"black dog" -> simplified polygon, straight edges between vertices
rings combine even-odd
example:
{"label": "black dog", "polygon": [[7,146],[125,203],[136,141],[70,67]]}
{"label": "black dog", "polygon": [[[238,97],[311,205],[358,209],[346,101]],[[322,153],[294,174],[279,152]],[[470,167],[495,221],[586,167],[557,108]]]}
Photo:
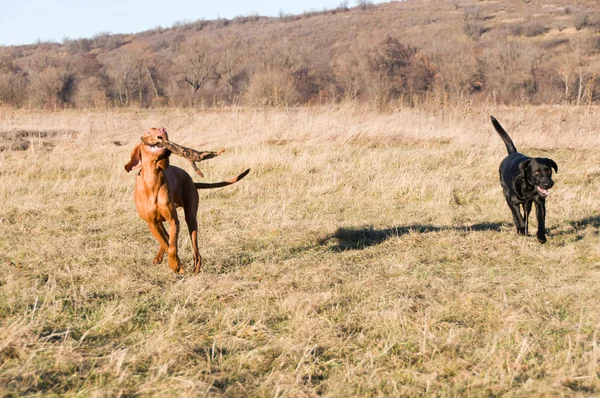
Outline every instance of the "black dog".
{"label": "black dog", "polygon": [[[506,145],[508,155],[501,163],[499,168],[500,180],[508,206],[512,212],[518,234],[528,235],[528,217],[531,211],[532,203],[535,202],[538,227],[537,238],[540,243],[546,243],[545,230],[545,198],[549,195],[548,190],[555,184],[552,180],[552,168],[557,172],[558,165],[551,159],[545,158],[531,158],[518,152],[510,137],[495,118],[491,115],[491,120],[496,130]],[[521,213],[520,205],[523,205],[524,217]]]}

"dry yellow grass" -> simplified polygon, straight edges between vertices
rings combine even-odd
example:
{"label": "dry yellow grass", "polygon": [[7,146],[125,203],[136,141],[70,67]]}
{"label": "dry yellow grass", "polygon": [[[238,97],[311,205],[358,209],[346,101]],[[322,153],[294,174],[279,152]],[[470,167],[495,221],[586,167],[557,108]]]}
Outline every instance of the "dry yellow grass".
{"label": "dry yellow grass", "polygon": [[[600,137],[596,130],[600,109],[559,107],[454,109],[432,112],[407,109],[385,114],[343,106],[316,109],[197,111],[26,112],[0,109],[0,145],[17,149],[0,151],[0,393],[7,396],[43,394],[201,396],[237,396],[530,395],[537,394],[596,395],[600,390],[598,333],[600,325]],[[122,169],[139,134],[150,126],[165,126],[175,142],[199,149],[228,149],[222,157],[202,163],[207,180],[217,181],[251,167],[251,175],[233,187],[201,192],[200,244],[205,266],[201,274],[178,277],[165,265],[150,264],[158,246],[137,214],[132,200],[133,178]],[[548,244],[516,235],[498,181],[497,169],[506,149],[489,122],[489,113],[497,117],[523,153],[552,157],[560,167],[548,202]],[[190,269],[191,257],[189,238],[181,233],[182,262]],[[174,163],[194,173],[182,158]]]}

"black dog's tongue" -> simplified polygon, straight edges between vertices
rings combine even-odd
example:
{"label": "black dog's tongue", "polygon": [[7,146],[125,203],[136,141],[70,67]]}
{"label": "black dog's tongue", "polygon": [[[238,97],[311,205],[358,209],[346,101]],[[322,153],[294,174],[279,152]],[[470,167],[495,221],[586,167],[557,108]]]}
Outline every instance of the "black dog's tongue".
{"label": "black dog's tongue", "polygon": [[541,196],[546,197],[547,197],[549,193],[548,190],[542,189],[541,187],[537,186],[536,187],[536,188],[540,194]]}

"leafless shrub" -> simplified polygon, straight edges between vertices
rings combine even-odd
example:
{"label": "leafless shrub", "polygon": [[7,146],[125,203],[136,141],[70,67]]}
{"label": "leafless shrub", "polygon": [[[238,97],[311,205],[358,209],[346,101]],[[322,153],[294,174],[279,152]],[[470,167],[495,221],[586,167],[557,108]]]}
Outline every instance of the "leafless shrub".
{"label": "leafless shrub", "polygon": [[366,55],[367,62],[366,87],[372,101],[380,108],[391,100],[406,97],[411,103],[413,96],[423,94],[431,85],[433,81],[433,70],[427,57],[422,54],[418,54],[416,48],[410,45],[399,42],[396,38],[389,36]]}
{"label": "leafless shrub", "polygon": [[251,15],[247,16],[238,16],[232,19],[233,24],[238,24],[242,25],[245,24],[258,22],[261,18],[257,15]]}
{"label": "leafless shrub", "polygon": [[574,27],[579,31],[585,28],[590,28],[596,32],[600,32],[600,15],[596,13],[593,14],[585,13],[586,12],[578,14],[574,17],[573,23]]}
{"label": "leafless shrub", "polygon": [[78,83],[73,98],[73,100],[77,107],[82,108],[102,108],[107,105],[106,86],[103,80],[95,76],[91,76]]}
{"label": "leafless shrub", "polygon": [[5,71],[7,72],[0,72],[0,105],[10,105],[16,107],[22,107],[27,102],[28,86],[28,82],[24,75],[17,72]]}
{"label": "leafless shrub", "polygon": [[100,48],[109,51],[117,49],[124,44],[122,39],[124,35],[113,35],[109,33],[98,33],[92,38],[93,48]]}
{"label": "leafless shrub", "polygon": [[525,44],[517,42],[497,42],[492,47],[482,54],[481,61],[484,67],[485,85],[492,93],[497,100],[507,103],[512,101],[519,102],[524,102],[532,97],[538,90],[537,74],[542,58],[543,53],[536,47],[530,44]]}
{"label": "leafless shrub", "polygon": [[69,53],[74,54],[80,54],[88,52],[92,50],[93,44],[92,40],[85,38],[73,40],[66,37],[63,41],[63,45]]}
{"label": "leafless shrub", "polygon": [[554,48],[562,45],[569,42],[569,38],[558,38],[560,39],[555,39],[543,42],[541,45],[543,48],[548,49]]}
{"label": "leafless shrub", "polygon": [[30,75],[30,80],[28,100],[31,106],[39,108],[56,108],[59,104],[59,93],[62,87],[62,79],[60,70],[56,67],[48,67],[39,72],[32,72]]}
{"label": "leafless shrub", "polygon": [[363,10],[367,10],[373,7],[373,1],[371,0],[357,0],[356,2],[359,9]]}
{"label": "leafless shrub", "polygon": [[349,2],[346,0],[344,1],[343,1],[338,5],[336,9],[338,12],[343,11],[348,11],[349,9]]}
{"label": "leafless shrub", "polygon": [[3,48],[0,48],[0,105],[10,105],[16,107],[20,107],[25,104],[27,97],[27,89],[28,83],[26,78],[19,68],[14,65],[12,57],[9,55],[8,51]]}
{"label": "leafless shrub", "polygon": [[532,20],[522,23],[515,23],[508,26],[507,25],[507,29],[512,36],[518,36],[533,37],[542,35],[549,31],[549,28],[543,25],[540,21],[536,20]]}
{"label": "leafless shrub", "polygon": [[484,18],[482,8],[478,6],[473,6],[471,7],[465,7],[464,12],[464,16],[463,31],[467,36],[477,42],[486,30],[483,25],[483,20]]}
{"label": "leafless shrub", "polygon": [[586,13],[582,13],[575,16],[573,22],[574,26],[578,31],[588,26],[588,16]]}
{"label": "leafless shrub", "polygon": [[453,99],[464,99],[467,95],[481,90],[483,78],[480,66],[476,54],[476,49],[473,44],[467,43],[458,43],[441,40],[432,48],[431,56],[436,68],[436,84]]}
{"label": "leafless shrub", "polygon": [[268,70],[257,72],[251,76],[246,92],[245,97],[247,103],[254,106],[267,106],[271,107],[295,105],[300,98],[296,90],[293,78],[285,70],[279,69],[274,70]]}

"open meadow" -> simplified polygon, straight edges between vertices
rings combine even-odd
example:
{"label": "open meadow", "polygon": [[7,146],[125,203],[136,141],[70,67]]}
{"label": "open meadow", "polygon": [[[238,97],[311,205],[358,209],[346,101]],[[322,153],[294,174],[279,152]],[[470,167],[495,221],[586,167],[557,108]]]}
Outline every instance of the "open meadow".
{"label": "open meadow", "polygon": [[[598,107],[551,106],[529,107],[460,107],[427,111],[407,108],[381,113],[353,105],[307,108],[250,110],[242,108],[207,111],[161,109],[74,111],[0,110],[0,395],[15,396],[50,394],[92,396],[396,396],[595,395],[600,393],[600,142]],[[166,264],[152,265],[158,245],[137,213],[133,201],[134,174],[124,170],[132,148],[146,129],[161,126],[168,130],[172,141],[200,150],[227,149],[222,156],[200,164],[207,178],[200,180],[185,160],[172,155],[171,162],[187,170],[196,181],[221,181],[251,167],[247,178],[227,188],[200,191],[199,242],[204,264],[200,274],[175,275]],[[547,205],[548,242],[541,246],[534,237],[517,236],[498,179],[498,166],[507,150],[488,119],[491,113],[501,122],[523,154],[553,158],[559,166]],[[181,216],[180,256],[187,271],[193,266],[190,241]]]}

